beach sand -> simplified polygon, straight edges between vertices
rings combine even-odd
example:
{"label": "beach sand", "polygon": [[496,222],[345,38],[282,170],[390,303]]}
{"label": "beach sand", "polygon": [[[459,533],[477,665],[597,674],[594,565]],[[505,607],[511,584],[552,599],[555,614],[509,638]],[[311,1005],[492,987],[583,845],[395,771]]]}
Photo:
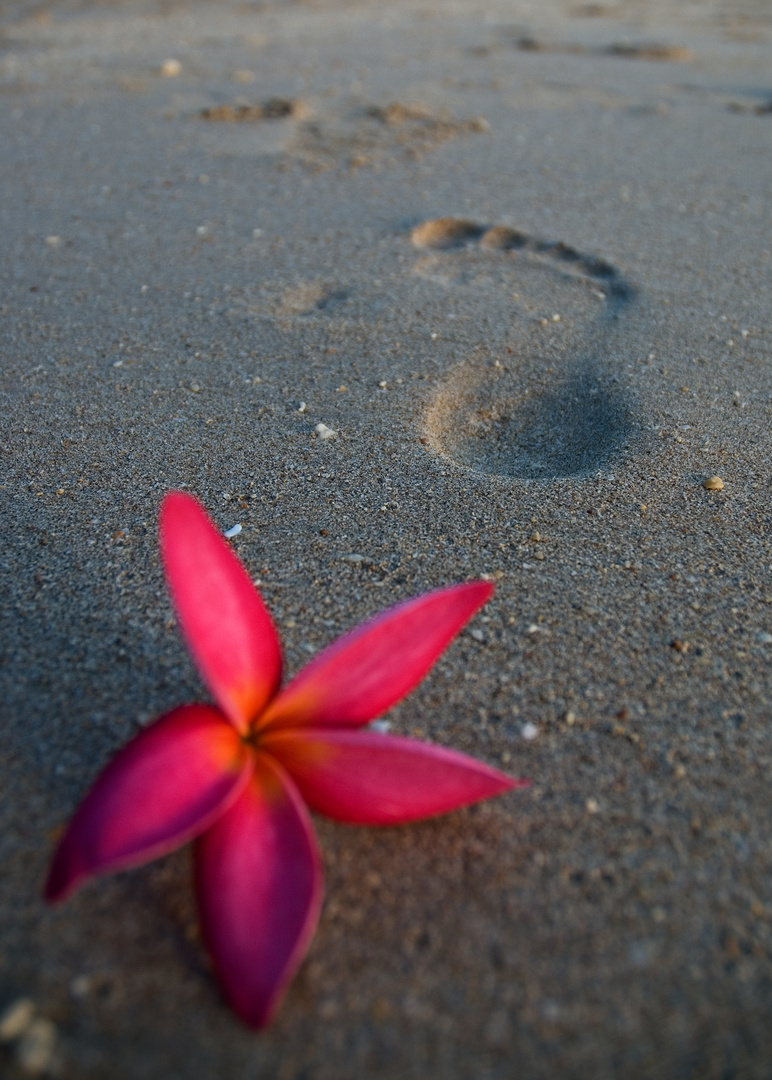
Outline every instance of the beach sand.
{"label": "beach sand", "polygon": [[[772,1067],[772,894],[770,666],[772,662],[770,212],[772,193],[772,12],[766,0],[523,2],[104,3],[87,1],[0,6],[0,147],[3,578],[0,839],[0,1011],[29,998],[29,1016],[0,1049],[1,1075],[91,1080],[267,1080],[589,1078],[768,1078]],[[39,896],[55,840],[100,768],[133,733],[167,708],[206,696],[177,631],[159,566],[155,520],[164,491],[193,491],[222,528],[243,526],[232,544],[261,586],[283,636],[289,673],[345,630],[388,605],[432,587],[492,574],[497,594],[414,693],[389,714],[393,730],[458,748],[533,781],[531,788],[428,823],[378,831],[317,822],[326,870],[326,900],[318,933],[271,1029],[255,1035],[224,1006],[198,934],[187,850],[139,870],[91,883],[65,905],[48,910]]]}

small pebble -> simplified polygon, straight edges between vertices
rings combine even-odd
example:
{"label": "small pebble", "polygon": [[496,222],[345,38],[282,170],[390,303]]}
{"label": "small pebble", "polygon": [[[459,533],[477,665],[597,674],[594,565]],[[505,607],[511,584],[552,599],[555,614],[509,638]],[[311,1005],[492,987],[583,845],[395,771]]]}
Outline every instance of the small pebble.
{"label": "small pebble", "polygon": [[230,528],[224,532],[225,538],[230,539],[238,535],[242,530],[242,526],[240,523],[236,523]]}
{"label": "small pebble", "polygon": [[336,437],[338,433],[323,423],[318,423],[314,430],[318,437],[323,440],[328,440]]}
{"label": "small pebble", "polygon": [[30,998],[19,998],[8,1006],[0,1016],[0,1043],[7,1043],[19,1037],[31,1023],[34,1016],[35,1006]]}
{"label": "small pebble", "polygon": [[386,720],[375,720],[368,725],[370,729],[378,733],[387,734],[391,727],[391,722]]}
{"label": "small pebble", "polygon": [[597,801],[593,798],[588,798],[585,803],[585,808],[587,813],[593,815],[599,813],[599,805]]}
{"label": "small pebble", "polygon": [[724,487],[724,481],[718,476],[711,476],[706,479],[703,484],[704,489],[710,491],[721,491]]}
{"label": "small pebble", "polygon": [[485,640],[485,636],[484,633],[481,629],[475,628],[470,630],[470,634],[474,640],[482,644]]}
{"label": "small pebble", "polygon": [[161,64],[160,72],[163,77],[172,78],[177,77],[181,74],[182,68],[181,62],[174,58],[168,58]]}
{"label": "small pebble", "polygon": [[[87,975],[80,975],[72,979],[69,989],[72,996],[78,999],[85,998],[91,990],[92,982],[91,978]],[[145,724],[152,718],[150,714],[142,714],[136,718],[141,725]]]}
{"label": "small pebble", "polygon": [[45,241],[48,246],[55,247],[59,246],[61,243],[61,237],[57,235],[51,235],[47,236]]}
{"label": "small pebble", "polygon": [[572,711],[567,711],[564,718],[565,722],[569,726],[573,726],[576,722],[576,714]]}
{"label": "small pebble", "polygon": [[15,1051],[16,1058],[22,1070],[30,1076],[39,1076],[48,1071],[52,1065],[56,1038],[56,1027],[51,1021],[45,1018],[36,1018],[28,1027],[17,1043]]}
{"label": "small pebble", "polygon": [[538,737],[538,729],[535,724],[529,722],[523,725],[521,732],[522,737],[527,741],[532,741]]}

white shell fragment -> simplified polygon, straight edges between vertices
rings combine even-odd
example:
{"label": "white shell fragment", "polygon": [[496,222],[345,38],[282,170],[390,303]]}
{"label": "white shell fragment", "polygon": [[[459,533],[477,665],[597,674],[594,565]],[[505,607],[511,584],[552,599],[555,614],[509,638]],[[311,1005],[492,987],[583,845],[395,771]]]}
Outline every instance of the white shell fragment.
{"label": "white shell fragment", "polygon": [[7,1043],[20,1037],[29,1026],[34,1018],[35,1006],[30,998],[19,998],[11,1003],[0,1016],[0,1043]]}
{"label": "white shell fragment", "polygon": [[238,535],[242,530],[242,526],[240,523],[236,523],[230,528],[224,532],[224,536],[228,539],[230,539]]}

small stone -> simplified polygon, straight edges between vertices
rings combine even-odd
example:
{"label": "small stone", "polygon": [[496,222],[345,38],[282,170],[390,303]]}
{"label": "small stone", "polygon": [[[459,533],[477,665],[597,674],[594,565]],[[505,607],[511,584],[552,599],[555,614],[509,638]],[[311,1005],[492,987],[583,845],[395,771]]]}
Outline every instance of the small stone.
{"label": "small stone", "polygon": [[470,630],[470,634],[474,640],[482,644],[485,640],[485,636],[484,633],[481,629],[475,628]]}
{"label": "small stone", "polygon": [[565,723],[569,726],[573,726],[576,722],[576,714],[572,711],[567,711],[565,715]]}
{"label": "small stone", "polygon": [[19,1040],[16,1046],[15,1056],[22,1070],[30,1076],[39,1076],[48,1071],[53,1061],[56,1036],[56,1028],[52,1021],[45,1018],[38,1018],[33,1020]]}
{"label": "small stone", "polygon": [[0,1043],[6,1043],[14,1040],[23,1034],[33,1020],[35,1007],[31,999],[22,997],[11,1003],[0,1016]]}
{"label": "small stone", "polygon": [[593,815],[597,814],[600,808],[598,803],[596,799],[592,798],[588,798],[585,803],[585,808],[587,813]]}
{"label": "small stone", "polygon": [[55,247],[59,246],[62,242],[61,237],[57,235],[51,235],[46,237],[45,241],[48,246]]}
{"label": "small stone", "polygon": [[239,523],[237,523],[223,533],[226,539],[230,539],[238,535],[242,530],[242,525]]}
{"label": "small stone", "polygon": [[534,741],[538,736],[538,729],[536,725],[530,722],[524,724],[521,730],[522,738],[527,741]]}
{"label": "small stone", "polygon": [[772,644],[772,634],[765,632],[759,632],[757,635],[757,641],[762,644]]}
{"label": "small stone", "polygon": [[724,483],[721,477],[716,475],[706,478],[703,484],[704,489],[710,491],[721,491],[724,487]]}
{"label": "small stone", "polygon": [[318,423],[314,429],[317,436],[323,440],[328,440],[336,437],[338,433],[323,423]]}
{"label": "small stone", "polygon": [[[90,976],[84,974],[74,977],[70,983],[70,992],[75,999],[84,999],[92,989],[92,980]],[[150,714],[142,714],[136,718],[139,723],[144,726],[153,718]]]}
{"label": "small stone", "polygon": [[181,74],[182,68],[180,61],[174,58],[168,58],[161,64],[160,72],[163,77],[170,78],[178,77]]}

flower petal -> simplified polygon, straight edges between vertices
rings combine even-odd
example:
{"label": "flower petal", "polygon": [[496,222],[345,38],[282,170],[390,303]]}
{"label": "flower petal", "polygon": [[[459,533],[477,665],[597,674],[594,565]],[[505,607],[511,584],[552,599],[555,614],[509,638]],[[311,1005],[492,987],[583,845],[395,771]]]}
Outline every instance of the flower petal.
{"label": "flower petal", "polygon": [[306,667],[270,705],[256,726],[260,729],[305,725],[317,727],[361,726],[384,712],[417,685],[452,639],[472,616],[492,596],[493,586],[481,580],[428,593],[396,606],[358,627],[335,642]]}
{"label": "flower petal", "polygon": [[161,549],[167,580],[184,634],[198,667],[220,706],[237,729],[243,732],[275,693],[281,678],[281,657],[280,644],[268,611],[242,564],[195,499],[183,492],[171,492],[163,501],[160,516]]}
{"label": "flower petal", "polygon": [[196,884],[202,925],[224,993],[237,1014],[249,1025],[258,1028],[268,1024],[305,953],[317,925],[322,896],[322,871],[315,836],[306,810],[292,782],[275,762],[258,752],[254,778],[238,800],[196,843]]}
{"label": "flower petal", "polygon": [[285,730],[266,732],[260,745],[278,760],[291,775],[303,797],[312,809],[332,818],[351,823],[374,825],[400,824],[447,812],[518,787],[528,786],[528,781],[516,780],[479,761],[450,749],[368,731],[320,730]]}
{"label": "flower petal", "polygon": [[208,827],[239,794],[251,775],[251,754],[223,715],[210,706],[189,705],[166,714],[128,743],[104,770],[75,813],[53,859],[45,891],[46,900],[59,901],[74,890],[86,877],[136,866],[174,850]]}

